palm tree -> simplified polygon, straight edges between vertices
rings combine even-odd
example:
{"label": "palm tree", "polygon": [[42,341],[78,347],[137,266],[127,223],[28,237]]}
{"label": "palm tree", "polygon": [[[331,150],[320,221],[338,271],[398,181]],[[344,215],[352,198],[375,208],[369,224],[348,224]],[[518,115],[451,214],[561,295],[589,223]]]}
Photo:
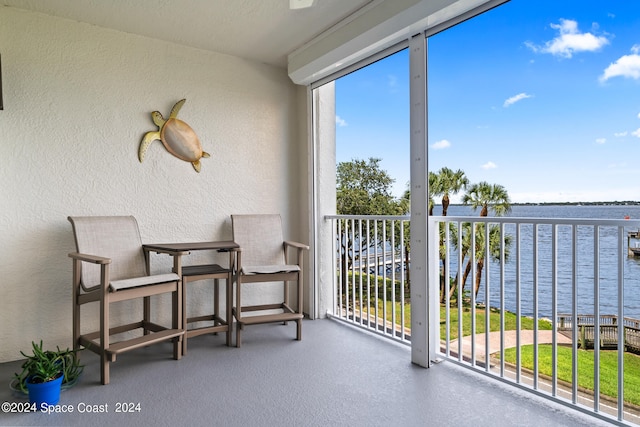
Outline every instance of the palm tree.
{"label": "palm tree", "polygon": [[511,203],[506,189],[501,185],[495,184],[491,185],[485,181],[473,185],[468,188],[466,193],[463,197],[462,204],[469,205],[474,209],[481,208],[480,217],[487,217],[490,208],[496,216],[502,216],[510,212],[511,208]]}
{"label": "palm tree", "polygon": [[[436,174],[429,173],[430,199],[430,207],[432,202],[432,197],[438,196],[442,196],[442,216],[446,216],[450,202],[450,195],[456,194],[468,185],[468,180],[465,175],[464,171],[460,170],[454,171],[446,167],[442,167]],[[441,260],[440,289],[441,300],[444,300],[446,279],[444,275],[445,254],[444,251],[444,224],[441,224],[440,232],[440,256]],[[432,213],[432,209],[430,209],[430,216]]]}
{"label": "palm tree", "polygon": [[435,173],[430,171],[428,175],[428,215],[433,217],[433,211],[435,204],[433,197],[441,195],[439,187],[438,177]]}
{"label": "palm tree", "polygon": [[[501,239],[504,239],[504,261],[506,262],[510,256],[510,249],[512,242],[512,236],[508,234],[501,236],[500,227],[494,224],[489,227],[489,250],[490,258],[496,262],[501,262]],[[477,295],[484,264],[486,245],[485,230],[485,224],[477,224],[475,228],[475,252],[477,261],[476,268],[476,286],[475,293]],[[462,241],[458,242],[457,227],[452,230],[455,246],[462,244],[462,259],[465,259],[471,246],[471,223],[463,223],[462,230]],[[464,291],[464,286],[471,272],[471,257],[467,263],[465,269],[462,274],[462,290],[459,295],[463,295]],[[456,274],[449,292],[449,298],[451,299],[456,291],[458,280],[458,274]],[[446,301],[442,297],[441,302]]]}
{"label": "palm tree", "polygon": [[450,201],[450,195],[456,194],[462,190],[467,188],[469,181],[464,172],[459,169],[455,172],[447,167],[443,167],[438,171],[437,176],[438,176],[437,183],[438,194],[442,195],[442,216],[446,216]]}
{"label": "palm tree", "polygon": [[[463,204],[470,205],[474,210],[480,208],[480,217],[487,217],[490,209],[495,216],[502,216],[510,212],[511,208],[511,203],[507,191],[503,186],[496,184],[490,184],[486,182],[480,182],[469,187],[462,200]],[[478,225],[476,229],[476,246],[475,250],[477,263],[476,266],[476,278],[474,290],[476,296],[480,286],[482,269],[483,271],[486,256],[484,248],[484,225]],[[491,244],[499,244],[498,231],[490,230],[490,246],[489,250],[495,259],[495,248],[491,248]],[[472,257],[470,257],[465,272],[470,270]],[[463,287],[466,280],[467,273],[463,278]]]}

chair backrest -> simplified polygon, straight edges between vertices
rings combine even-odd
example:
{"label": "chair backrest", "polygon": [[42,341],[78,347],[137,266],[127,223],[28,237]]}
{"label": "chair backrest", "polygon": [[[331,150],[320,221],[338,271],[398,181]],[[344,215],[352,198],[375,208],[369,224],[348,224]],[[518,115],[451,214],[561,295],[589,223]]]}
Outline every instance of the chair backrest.
{"label": "chair backrest", "polygon": [[[110,281],[143,276],[147,275],[145,259],[137,221],[133,216],[87,216],[85,217],[69,217],[74,233],[77,251],[80,253],[111,258],[110,273]],[[83,263],[81,278],[82,285],[88,289],[100,284],[100,266],[87,263]]]}
{"label": "chair backrest", "polygon": [[260,214],[256,215],[231,215],[232,220],[233,240],[239,245],[242,250],[242,265],[253,266],[280,265],[285,265],[284,242],[281,217],[277,214]]}

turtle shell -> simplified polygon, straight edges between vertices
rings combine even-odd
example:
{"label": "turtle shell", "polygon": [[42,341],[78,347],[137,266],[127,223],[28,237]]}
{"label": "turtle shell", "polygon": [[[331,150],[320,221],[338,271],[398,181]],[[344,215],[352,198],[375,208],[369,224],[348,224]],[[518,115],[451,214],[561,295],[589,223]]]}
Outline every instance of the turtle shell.
{"label": "turtle shell", "polygon": [[203,153],[201,144],[197,136],[191,127],[186,123],[181,120],[174,118],[170,118],[164,125],[161,131],[160,138],[164,146],[170,153],[184,161],[190,162],[194,162],[198,160],[202,157]]}

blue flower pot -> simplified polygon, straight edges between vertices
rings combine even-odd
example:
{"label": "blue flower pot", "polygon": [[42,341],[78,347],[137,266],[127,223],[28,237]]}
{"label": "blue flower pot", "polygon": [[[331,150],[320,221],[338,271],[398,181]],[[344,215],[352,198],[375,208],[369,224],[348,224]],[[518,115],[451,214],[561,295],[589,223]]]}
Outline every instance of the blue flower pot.
{"label": "blue flower pot", "polygon": [[31,383],[28,379],[26,382],[30,402],[35,403],[38,410],[42,409],[42,404],[45,403],[49,405],[56,405],[60,399],[61,386],[64,376],[60,375],[57,379],[42,383]]}

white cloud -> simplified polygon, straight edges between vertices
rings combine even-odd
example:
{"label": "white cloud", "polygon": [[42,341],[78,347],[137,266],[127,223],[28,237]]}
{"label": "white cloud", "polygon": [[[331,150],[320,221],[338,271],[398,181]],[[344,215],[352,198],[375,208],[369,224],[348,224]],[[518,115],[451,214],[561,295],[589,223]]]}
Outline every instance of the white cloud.
{"label": "white cloud", "polygon": [[637,117],[640,118],[640,114],[639,112]]}
{"label": "white cloud", "polygon": [[628,131],[622,131],[624,132],[620,132],[614,133],[615,138],[616,137],[624,137],[628,135]]}
{"label": "white cloud", "polygon": [[445,149],[450,147],[452,145],[451,144],[448,140],[444,139],[434,143],[431,147],[434,149],[438,150],[439,149]]}
{"label": "white cloud", "polygon": [[632,54],[622,56],[613,63],[608,66],[598,80],[604,82],[611,78],[620,76],[623,77],[635,79],[640,79],[640,45],[634,45],[631,50]]}
{"label": "white cloud", "polygon": [[607,140],[605,139],[607,138],[597,138],[596,141],[597,144],[605,144]]}
{"label": "white cloud", "polygon": [[481,166],[481,167],[486,170],[493,169],[497,168],[497,165],[493,162],[490,161]]}
{"label": "white cloud", "polygon": [[523,99],[530,98],[533,96],[528,94],[527,94],[523,92],[523,93],[518,94],[509,98],[505,100],[503,105],[505,108]]}
{"label": "white cloud", "polygon": [[635,131],[634,131],[631,133],[632,135],[637,137],[640,138],[640,128],[638,129]]}
{"label": "white cloud", "polygon": [[347,122],[339,116],[336,115],[336,125],[340,127],[344,127],[347,126]]}
{"label": "white cloud", "polygon": [[525,45],[537,53],[549,53],[556,56],[567,58],[571,58],[574,53],[586,51],[587,52],[597,51],[610,42],[605,36],[597,36],[590,32],[582,33],[578,30],[578,24],[575,20],[561,19],[559,24],[550,24],[551,28],[558,30],[559,35],[541,46],[536,45],[531,42],[526,42]]}

